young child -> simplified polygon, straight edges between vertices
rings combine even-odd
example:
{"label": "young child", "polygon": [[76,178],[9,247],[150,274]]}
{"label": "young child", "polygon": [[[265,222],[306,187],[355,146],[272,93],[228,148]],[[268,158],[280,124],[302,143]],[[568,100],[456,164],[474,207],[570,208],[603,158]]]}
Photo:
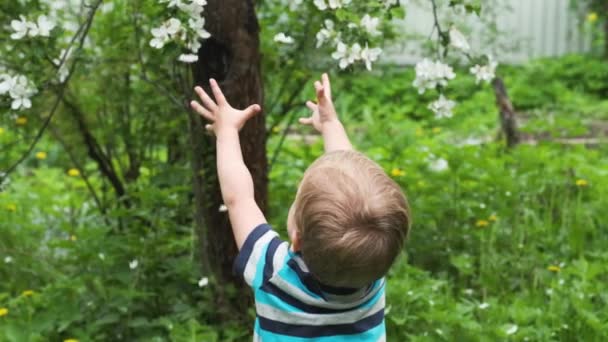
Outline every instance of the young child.
{"label": "young child", "polygon": [[410,224],[410,216],[407,201],[399,186],[376,164],[353,149],[333,106],[329,77],[324,73],[321,82],[315,82],[317,103],[307,102],[313,116],[299,120],[302,124],[311,125],[323,135],[326,153],[315,161],[306,171],[289,212],[287,227],[291,244],[282,241],[269,225],[255,202],[252,178],[243,161],[238,133],[247,120],[257,114],[261,109],[259,105],[253,105],[244,110],[236,110],[229,105],[215,80],[210,80],[215,102],[199,87],[194,88],[202,101],[202,105],[193,100],[192,108],[213,123],[206,126],[217,136],[217,168],[222,194],[229,216],[236,242],[240,251],[235,262],[235,272],[241,274],[254,291],[257,316],[254,329],[254,341],[385,341],[384,309],[385,305],[385,283],[384,276],[403,248]]}

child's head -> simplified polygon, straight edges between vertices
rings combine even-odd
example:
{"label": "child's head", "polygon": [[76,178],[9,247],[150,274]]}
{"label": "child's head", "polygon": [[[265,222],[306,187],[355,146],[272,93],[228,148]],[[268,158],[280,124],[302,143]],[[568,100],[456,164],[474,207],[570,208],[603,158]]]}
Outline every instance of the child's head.
{"label": "child's head", "polygon": [[289,233],[295,250],[300,252],[307,266],[320,282],[326,285],[338,287],[362,287],[384,276],[403,248],[410,224],[409,208],[406,198],[398,185],[375,163],[360,153],[352,151],[339,151],[326,154],[314,162],[305,173],[289,215],[288,223]]}

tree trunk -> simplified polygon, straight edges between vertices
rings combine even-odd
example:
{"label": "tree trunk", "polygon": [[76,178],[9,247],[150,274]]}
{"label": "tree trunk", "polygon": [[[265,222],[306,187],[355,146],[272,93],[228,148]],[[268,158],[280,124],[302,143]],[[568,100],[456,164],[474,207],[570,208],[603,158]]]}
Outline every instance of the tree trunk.
{"label": "tree trunk", "polygon": [[[229,103],[235,108],[242,109],[254,103],[263,105],[263,89],[260,65],[259,38],[259,27],[255,12],[254,0],[209,0],[205,9],[206,27],[213,37],[203,42],[198,61],[193,68],[194,81],[210,94],[209,77],[218,81]],[[244,284],[237,280],[232,273],[232,267],[237,251],[227,213],[218,210],[222,203],[221,194],[216,171],[215,148],[215,138],[205,134],[199,115],[191,114],[191,141],[193,149],[193,161],[195,204],[195,216],[203,263],[209,267],[221,285],[231,283],[243,288]],[[248,122],[240,133],[241,145],[245,162],[251,172],[254,182],[256,201],[262,210],[266,211],[267,193],[267,173],[265,117],[260,114]],[[226,307],[228,311],[224,313],[233,318],[240,313],[243,317],[250,300],[243,299],[243,295],[251,292],[247,290],[237,291],[238,296],[230,298],[224,286],[218,286],[218,308]]]}
{"label": "tree trunk", "polygon": [[520,142],[520,136],[517,128],[516,115],[515,111],[508,94],[502,78],[497,76],[492,82],[498,107],[500,112],[501,128],[503,134],[504,134],[509,148],[513,147]]}

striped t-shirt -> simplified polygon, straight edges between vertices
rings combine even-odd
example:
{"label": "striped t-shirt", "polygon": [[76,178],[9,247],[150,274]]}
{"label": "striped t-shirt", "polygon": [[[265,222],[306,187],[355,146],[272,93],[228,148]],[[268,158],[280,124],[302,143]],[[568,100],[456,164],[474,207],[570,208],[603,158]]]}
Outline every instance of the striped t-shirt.
{"label": "striped t-shirt", "polygon": [[385,341],[384,309],[385,305],[385,281],[381,278],[363,289],[332,288],[321,284],[311,275],[299,254],[291,251],[287,242],[281,240],[268,224],[262,224],[254,229],[247,238],[235,262],[235,272],[242,276],[254,291],[256,310],[256,318],[254,330],[254,341],[271,342],[277,341],[286,342],[304,342],[319,341],[323,342],[358,341]]}

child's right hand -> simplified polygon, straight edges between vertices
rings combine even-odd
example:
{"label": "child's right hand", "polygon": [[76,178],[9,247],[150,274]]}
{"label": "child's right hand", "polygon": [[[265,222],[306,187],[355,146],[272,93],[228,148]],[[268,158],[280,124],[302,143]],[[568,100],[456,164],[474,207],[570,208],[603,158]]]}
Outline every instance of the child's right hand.
{"label": "child's right hand", "polygon": [[329,77],[325,72],[322,76],[322,83],[318,81],[314,83],[317,99],[317,103],[310,101],[306,102],[307,107],[312,111],[312,116],[307,118],[300,118],[299,123],[307,125],[311,125],[318,131],[322,133],[329,127],[333,126],[335,124],[340,124],[340,122],[333,104],[331,93],[331,86]]}

